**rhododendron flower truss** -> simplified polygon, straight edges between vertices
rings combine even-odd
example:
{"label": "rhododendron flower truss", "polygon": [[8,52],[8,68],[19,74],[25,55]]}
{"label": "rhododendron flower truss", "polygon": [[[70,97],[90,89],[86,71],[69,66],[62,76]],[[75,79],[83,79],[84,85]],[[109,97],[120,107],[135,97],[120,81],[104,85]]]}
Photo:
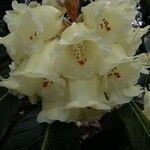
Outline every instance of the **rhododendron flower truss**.
{"label": "rhododendron flower truss", "polygon": [[109,0],[92,2],[86,6],[82,7],[80,19],[75,22],[77,15],[71,23],[66,25],[64,14],[68,11],[62,1],[61,5],[56,1],[44,0],[42,4],[32,3],[28,6],[24,4],[18,4],[15,0],[12,5],[14,10],[8,11],[4,18],[8,25],[10,32],[10,34],[0,39],[0,42],[5,45],[10,56],[15,63],[15,68],[11,69],[10,77],[1,81],[0,86],[16,91],[21,94],[28,96],[31,102],[34,103],[40,98],[42,102],[42,110],[38,116],[38,121],[51,123],[56,120],[67,122],[80,120],[89,121],[96,119],[100,119],[106,112],[111,112],[112,109],[120,107],[124,104],[130,102],[134,96],[140,95],[144,90],[137,83],[141,71],[146,72],[146,67],[149,63],[148,55],[144,54],[135,56],[134,54],[141,43],[141,37],[148,31],[148,27],[141,29],[134,29],[131,24],[134,18],[134,9],[136,5],[135,1],[121,1]]}

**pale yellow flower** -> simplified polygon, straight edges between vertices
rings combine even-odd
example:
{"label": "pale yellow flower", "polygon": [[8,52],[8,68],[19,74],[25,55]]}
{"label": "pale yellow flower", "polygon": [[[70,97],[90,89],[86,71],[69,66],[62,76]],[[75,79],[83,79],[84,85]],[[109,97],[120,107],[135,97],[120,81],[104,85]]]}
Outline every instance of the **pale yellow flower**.
{"label": "pale yellow flower", "polygon": [[110,44],[118,44],[122,46],[127,52],[127,54],[131,56],[131,55],[135,54],[135,51],[141,43],[141,37],[148,31],[148,27],[143,29],[135,29],[132,27],[132,23],[134,19],[135,8],[137,3],[137,1],[127,1],[125,0],[121,1],[109,0],[101,1],[103,0],[99,0],[95,2],[94,2],[82,8],[83,18],[85,24],[93,29],[95,29],[96,35],[97,36],[103,41],[105,41],[107,45]]}
{"label": "pale yellow flower", "polygon": [[[113,64],[116,66],[110,70],[107,74],[101,77],[102,85],[103,92],[104,92],[109,102],[111,107],[115,107],[121,105],[125,103],[127,103],[132,100],[133,97],[136,96],[140,95],[143,91],[142,87],[139,85],[137,85],[137,81],[139,77],[143,63],[140,58],[134,59],[134,58],[129,61],[116,64]],[[138,56],[141,57],[143,56]]]}
{"label": "pale yellow flower", "polygon": [[100,50],[99,46],[94,42],[94,38],[92,38],[92,33],[84,24],[80,23],[79,24],[73,23],[73,25],[68,28],[62,33],[61,38],[59,44],[60,44],[60,48],[59,53],[60,53],[56,59],[56,70],[64,76],[68,78],[74,79],[77,78],[86,78],[91,76],[95,73],[97,73],[99,72],[101,63],[104,59],[102,56],[106,53],[108,53],[103,50]]}
{"label": "pale yellow flower", "polygon": [[30,7],[24,4],[19,4],[15,1],[13,1],[12,6],[14,10],[10,11],[7,11],[6,15],[4,16],[4,20],[7,22],[9,30],[12,32],[7,36],[1,39],[1,43],[5,45],[7,49],[7,51],[10,56],[16,63],[20,63],[20,62],[26,55],[30,55],[44,46],[46,41],[50,40],[60,34],[60,32],[62,29],[62,12],[61,12],[57,9],[51,6],[42,6]]}
{"label": "pale yellow flower", "polygon": [[41,122],[46,122],[50,123],[56,120],[67,122],[75,121],[79,120],[84,121],[90,121],[94,119],[100,119],[106,112],[110,111],[110,106],[109,106],[107,101],[104,101],[105,98],[104,96],[102,100],[100,98],[99,88],[98,90],[99,83],[95,83],[98,81],[96,75],[95,77],[91,79],[79,80],[75,80],[69,81],[66,79],[67,80],[69,85],[68,85],[64,88],[54,83],[49,83],[48,87],[42,89],[42,110],[39,114],[38,117],[38,121]]}

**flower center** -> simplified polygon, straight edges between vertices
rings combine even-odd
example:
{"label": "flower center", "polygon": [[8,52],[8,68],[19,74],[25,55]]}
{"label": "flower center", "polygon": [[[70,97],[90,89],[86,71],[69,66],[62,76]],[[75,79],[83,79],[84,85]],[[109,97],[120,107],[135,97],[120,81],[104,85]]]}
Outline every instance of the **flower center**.
{"label": "flower center", "polygon": [[30,40],[34,40],[37,36],[37,32],[35,31],[36,32],[29,37]]}
{"label": "flower center", "polygon": [[81,43],[74,44],[73,47],[73,53],[76,60],[80,65],[84,65],[85,64],[87,60],[86,56],[87,52],[87,50],[83,42],[79,42]]}
{"label": "flower center", "polygon": [[121,78],[121,74],[118,72],[116,67],[115,67],[108,73],[108,77],[115,77],[115,79],[120,79]]}
{"label": "flower center", "polygon": [[110,32],[112,30],[110,24],[108,20],[104,18],[104,19],[101,20],[98,24],[98,31],[100,32],[102,30],[108,32]]}
{"label": "flower center", "polygon": [[42,84],[43,89],[44,88],[46,88],[50,85],[48,84],[52,84],[54,82],[47,80],[45,77],[44,80]]}

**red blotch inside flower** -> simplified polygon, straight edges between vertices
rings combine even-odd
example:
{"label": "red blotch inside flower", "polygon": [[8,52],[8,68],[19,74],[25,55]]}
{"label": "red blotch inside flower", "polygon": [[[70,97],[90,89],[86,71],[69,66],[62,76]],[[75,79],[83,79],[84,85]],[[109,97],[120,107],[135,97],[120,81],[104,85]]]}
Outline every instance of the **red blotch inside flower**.
{"label": "red blotch inside flower", "polygon": [[44,81],[43,84],[43,88],[44,88],[48,87],[49,83],[49,81]]}
{"label": "red blotch inside flower", "polygon": [[84,60],[81,60],[77,62],[81,65],[84,65],[85,64]]}

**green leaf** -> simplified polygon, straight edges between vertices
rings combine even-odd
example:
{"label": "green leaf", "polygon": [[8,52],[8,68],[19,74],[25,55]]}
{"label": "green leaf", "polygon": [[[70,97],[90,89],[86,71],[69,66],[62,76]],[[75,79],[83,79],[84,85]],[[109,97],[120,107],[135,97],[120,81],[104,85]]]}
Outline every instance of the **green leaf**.
{"label": "green leaf", "polygon": [[12,123],[13,122],[17,112],[18,112],[20,104],[20,100],[18,100],[18,98],[10,94],[9,95],[7,89],[3,88],[0,88],[0,140],[4,137],[9,127]]}
{"label": "green leaf", "polygon": [[81,146],[79,140],[79,133],[78,129],[73,123],[69,124],[57,121],[47,127],[47,129],[45,133],[45,137],[42,145],[41,150],[81,150]]}
{"label": "green leaf", "polygon": [[7,136],[5,140],[3,145],[0,148],[2,150],[40,150],[41,145],[44,135],[47,124],[39,124],[36,119],[37,117],[38,112],[39,114],[40,108],[36,108],[30,112],[22,119],[17,123],[14,125],[10,132]]}
{"label": "green leaf", "polygon": [[[0,20],[0,37],[3,37],[9,34],[9,31],[5,22],[3,21],[5,20]],[[2,7],[1,5],[0,8]]]}
{"label": "green leaf", "polygon": [[131,147],[130,143],[128,141],[126,136],[126,132],[124,128],[111,128],[113,129],[105,130],[103,131],[98,134],[95,135],[89,138],[88,138],[84,141],[83,141],[82,145],[82,149],[85,150],[134,150]]}
{"label": "green leaf", "polygon": [[150,1],[148,0],[144,0],[149,8],[150,8]]}
{"label": "green leaf", "polygon": [[131,141],[133,148],[133,150],[146,150],[150,149],[150,122],[145,116],[139,108],[134,102],[129,102],[131,103],[127,104],[120,109],[118,111],[124,123],[129,135],[129,137]]}

